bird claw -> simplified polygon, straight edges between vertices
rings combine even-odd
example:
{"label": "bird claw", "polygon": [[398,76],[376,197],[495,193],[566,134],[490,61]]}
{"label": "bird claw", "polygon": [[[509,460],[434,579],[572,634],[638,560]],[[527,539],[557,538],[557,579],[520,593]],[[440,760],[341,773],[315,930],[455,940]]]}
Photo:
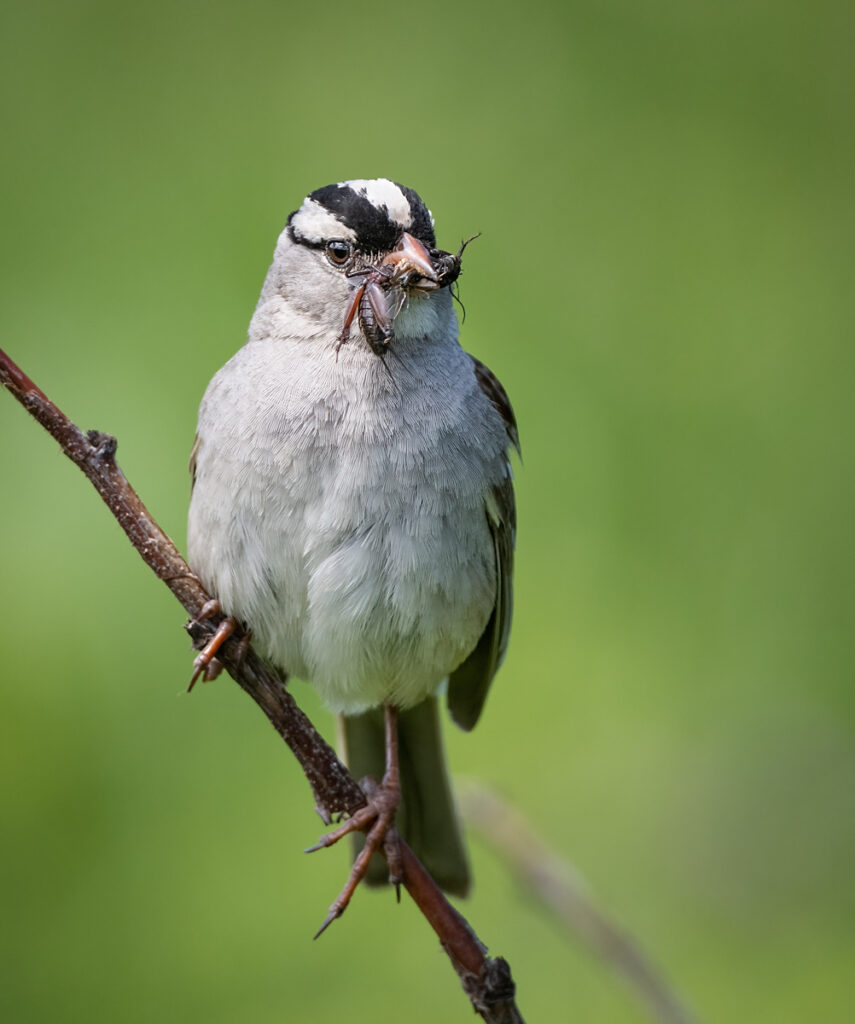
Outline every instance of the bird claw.
{"label": "bird claw", "polygon": [[354,861],[348,880],[336,899],[330,907],[329,912],[314,936],[315,940],[346,910],[355,891],[367,873],[371,857],[382,849],[389,864],[390,873],[389,880],[395,886],[398,903],[400,900],[400,888],[402,877],[402,862],[399,837],[394,827],[395,814],[400,801],[400,785],[396,773],[394,778],[385,777],[379,787],[372,779],[366,788],[370,793],[367,804],[358,810],[340,826],[321,837],[319,841],[304,852],[312,852],[332,846],[346,836],[356,831],[367,830],[365,843]]}
{"label": "bird claw", "polygon": [[329,926],[333,921],[343,913],[343,910],[336,911],[335,907],[331,909],[327,916],[313,937],[315,941]]}
{"label": "bird claw", "polygon": [[[211,681],[219,675],[223,667],[222,663],[216,656],[222,646],[238,629],[238,621],[230,616],[221,621],[212,637],[194,659],[194,670],[187,692],[191,691],[200,677],[205,682]],[[223,612],[218,600],[212,599],[204,604],[197,617],[197,621],[202,621]],[[244,657],[249,643],[250,635],[248,632],[240,637],[237,656],[239,662]]]}
{"label": "bird claw", "polygon": [[355,859],[347,882],[332,905],[315,938],[321,935],[332,922],[343,914],[359,884],[367,873],[372,856],[382,848],[390,867],[390,881],[395,887],[398,900],[400,900],[400,886],[403,870],[399,839],[394,827],[395,815],[401,799],[401,791],[396,708],[390,704],[384,708],[385,728],[386,766],[383,778],[379,786],[373,778],[365,778],[361,784],[367,800],[366,805],[360,808],[344,823],[326,835],[311,849],[316,850],[333,845],[346,835],[359,830],[367,831],[364,844]]}
{"label": "bird claw", "polygon": [[403,864],[399,837],[396,829],[392,825],[387,831],[383,841],[384,854],[389,868],[389,882],[395,889],[397,902],[400,903],[401,897],[401,886],[403,879]]}

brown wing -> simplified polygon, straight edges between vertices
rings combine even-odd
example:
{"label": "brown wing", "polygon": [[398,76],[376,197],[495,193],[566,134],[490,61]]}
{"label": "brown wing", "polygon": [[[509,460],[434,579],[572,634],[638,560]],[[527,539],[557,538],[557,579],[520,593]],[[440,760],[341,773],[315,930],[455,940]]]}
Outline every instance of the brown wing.
{"label": "brown wing", "polygon": [[503,420],[511,443],[517,452],[521,454],[517,425],[512,406],[505,390],[494,374],[482,363],[474,357],[470,356],[474,365],[474,370],[477,383],[499,413]]}
{"label": "brown wing", "polygon": [[[496,601],[486,627],[475,648],[449,678],[448,697],[449,710],[455,722],[467,731],[473,728],[479,718],[490,684],[506,653],[512,616],[512,590],[513,556],[516,526],[516,515],[511,470],[508,462],[506,475],[500,484],[493,487],[484,505],[494,547],[496,574]],[[507,395],[496,377],[481,363],[473,358],[475,375],[479,385],[503,418],[510,442],[519,452],[519,442],[515,418]]]}

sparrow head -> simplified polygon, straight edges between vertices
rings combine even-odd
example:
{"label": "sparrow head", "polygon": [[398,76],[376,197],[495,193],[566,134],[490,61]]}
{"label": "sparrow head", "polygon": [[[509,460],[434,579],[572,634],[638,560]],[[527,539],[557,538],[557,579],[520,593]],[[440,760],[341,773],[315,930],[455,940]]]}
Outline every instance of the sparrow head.
{"label": "sparrow head", "polygon": [[382,178],[352,180],[316,189],[290,217],[280,240],[262,300],[271,287],[301,314],[334,330],[338,346],[360,332],[373,351],[382,355],[394,336],[417,332],[431,334],[429,309],[435,305],[434,316],[449,305],[445,295],[438,305],[428,300],[453,283],[460,271],[460,256],[436,249],[433,215],[414,190]]}
{"label": "sparrow head", "polygon": [[288,226],[293,239],[301,244],[314,247],[325,247],[330,241],[342,239],[366,254],[380,254],[392,251],[405,231],[429,249],[435,247],[434,223],[432,215],[418,195],[413,190],[384,179],[348,181],[318,189],[307,196],[300,208],[289,216]]}

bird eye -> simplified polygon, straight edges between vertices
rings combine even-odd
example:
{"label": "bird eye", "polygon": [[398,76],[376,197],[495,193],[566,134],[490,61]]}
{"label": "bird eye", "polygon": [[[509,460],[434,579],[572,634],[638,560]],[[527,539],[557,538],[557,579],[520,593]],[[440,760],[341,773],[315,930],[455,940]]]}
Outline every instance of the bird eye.
{"label": "bird eye", "polygon": [[352,253],[352,246],[348,242],[340,240],[334,240],[326,243],[326,254],[329,261],[335,266],[344,266],[351,259]]}

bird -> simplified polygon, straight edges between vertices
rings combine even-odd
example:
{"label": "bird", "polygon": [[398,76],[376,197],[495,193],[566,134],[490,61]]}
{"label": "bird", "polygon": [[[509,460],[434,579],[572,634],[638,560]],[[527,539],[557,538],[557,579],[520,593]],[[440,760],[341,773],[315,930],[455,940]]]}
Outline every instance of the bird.
{"label": "bird", "polygon": [[[465,896],[470,886],[470,869],[447,771],[438,711],[444,695],[452,720],[465,731],[473,729],[507,648],[511,622],[516,513],[510,453],[520,448],[517,423],[507,394],[490,369],[462,349],[454,304],[465,242],[456,253],[436,248],[434,217],[416,191],[386,178],[348,180],[313,190],[290,216],[280,235],[242,348],[214,375],[202,399],[191,460],[192,487],[188,521],[188,562],[227,618],[219,642],[238,626],[250,632],[255,649],[284,673],[311,683],[341,722],[345,760],[356,778],[366,777],[367,806],[321,839],[314,850],[355,832],[363,845],[346,884],[321,929],[342,913],[360,881],[384,882],[381,849],[389,858],[388,878],[396,883],[395,835],[402,835],[444,891]],[[212,674],[218,643],[197,656],[195,676]]]}

